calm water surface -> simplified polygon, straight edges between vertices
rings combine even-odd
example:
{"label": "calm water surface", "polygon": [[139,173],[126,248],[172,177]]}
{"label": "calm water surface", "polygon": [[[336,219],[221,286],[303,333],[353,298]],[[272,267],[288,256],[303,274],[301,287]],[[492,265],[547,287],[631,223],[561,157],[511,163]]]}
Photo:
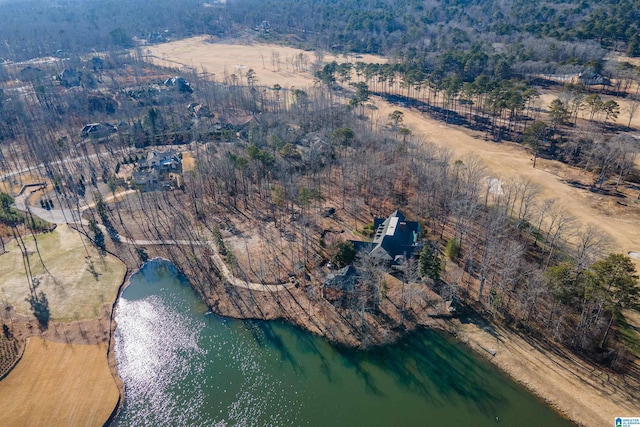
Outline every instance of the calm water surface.
{"label": "calm water surface", "polygon": [[119,372],[125,384],[126,396],[124,408],[113,424],[119,426],[390,426],[458,426],[463,427],[500,426],[537,427],[572,426],[548,407],[465,347],[436,332],[423,330],[396,344],[366,352],[336,349],[322,339],[280,322],[239,321],[206,314],[206,308],[172,265],[163,261],[151,261],[133,276],[117,306],[116,353]]}

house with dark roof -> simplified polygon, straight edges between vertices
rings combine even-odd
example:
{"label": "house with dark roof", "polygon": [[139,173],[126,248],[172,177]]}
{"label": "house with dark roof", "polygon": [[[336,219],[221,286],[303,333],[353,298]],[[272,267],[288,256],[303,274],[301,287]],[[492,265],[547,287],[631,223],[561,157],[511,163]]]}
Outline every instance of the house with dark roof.
{"label": "house with dark roof", "polygon": [[322,286],[322,297],[335,306],[345,308],[357,306],[359,307],[363,304],[368,308],[376,307],[379,301],[371,293],[371,289],[366,284],[362,283],[360,274],[354,266],[349,265],[332,273],[328,274]]}
{"label": "house with dark roof", "polygon": [[82,137],[88,137],[101,138],[109,136],[113,133],[117,132],[117,129],[112,125],[108,123],[93,123],[85,125],[82,129],[81,132]]}
{"label": "house with dark roof", "polygon": [[80,86],[82,79],[82,73],[76,69],[70,68],[65,68],[57,77],[57,79],[60,83],[61,86],[68,88],[78,86]]}
{"label": "house with dark roof", "polygon": [[376,218],[374,221],[375,234],[372,242],[352,241],[356,252],[364,252],[376,260],[381,261],[392,266],[402,266],[414,253],[419,247],[418,242],[420,235],[420,226],[418,222],[412,221],[407,221],[402,211],[396,210],[387,218]]}
{"label": "house with dark roof", "polygon": [[192,93],[193,89],[187,81],[181,77],[176,76],[165,80],[164,85],[170,87],[176,88],[179,92],[188,93]]}
{"label": "house with dark roof", "polygon": [[[386,218],[375,218],[374,223],[375,234],[372,242],[356,241],[351,241],[357,253],[363,253],[372,258],[372,262],[379,262],[400,270],[405,265],[407,260],[419,251],[420,226],[418,222],[407,221],[401,211],[397,210]],[[352,307],[356,304],[364,304],[369,307],[375,307],[380,302],[377,293],[372,293],[371,286],[366,284],[366,280],[362,280],[362,276],[354,266],[350,265],[328,274],[322,286],[322,296],[334,305],[344,307]]]}
{"label": "house with dark roof", "polygon": [[327,275],[324,283],[323,284],[323,297],[324,295],[324,289],[326,288],[341,289],[352,290],[357,282],[357,278],[358,274],[356,269],[351,265],[345,267]]}

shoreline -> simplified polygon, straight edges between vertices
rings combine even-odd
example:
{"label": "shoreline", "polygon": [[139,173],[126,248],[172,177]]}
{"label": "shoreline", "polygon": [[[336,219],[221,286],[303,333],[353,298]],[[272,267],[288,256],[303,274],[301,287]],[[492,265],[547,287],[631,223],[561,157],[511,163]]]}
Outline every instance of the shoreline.
{"label": "shoreline", "polygon": [[476,322],[463,323],[460,319],[454,319],[453,324],[456,329],[456,339],[473,350],[568,420],[579,426],[596,427],[609,425],[616,416],[637,416],[640,405],[640,396],[637,392],[640,387],[640,382],[634,378],[622,376],[603,369],[574,355],[564,348],[556,347],[554,351],[544,344],[481,318]]}
{"label": "shoreline", "polygon": [[[530,339],[482,317],[474,312],[468,317],[447,319],[429,318],[429,322],[413,325],[403,331],[394,331],[391,338],[383,343],[369,343],[368,348],[393,343],[419,328],[433,328],[445,333],[483,358],[565,418],[579,426],[593,427],[607,425],[616,416],[637,416],[637,409],[640,405],[640,393],[625,392],[625,385],[630,390],[640,390],[640,383],[635,379],[607,372],[567,352],[561,356],[535,343]],[[119,394],[119,398],[110,415],[102,425],[109,426],[118,415],[125,401],[125,391],[124,384],[118,373],[115,352],[115,311],[120,298],[129,285],[131,277],[138,272],[150,261],[163,261],[173,263],[165,257],[156,256],[141,264],[130,258],[126,261],[118,257],[126,266],[126,271],[112,305],[107,345],[107,363]],[[333,337],[321,333],[295,316],[281,315],[267,319],[261,319],[257,316],[232,316],[225,305],[215,307],[205,301],[202,295],[195,289],[189,276],[178,269],[189,281],[194,290],[213,313],[225,317],[244,320],[281,320],[327,340],[330,345],[363,350],[367,349],[355,342],[353,335],[339,334]]]}
{"label": "shoreline", "polygon": [[[487,320],[474,313],[463,322],[460,318],[446,319],[433,319],[433,323],[426,325],[417,325],[393,336],[392,340],[384,344],[391,344],[420,327],[437,329],[463,344],[483,358],[550,407],[560,415],[578,426],[595,427],[605,425],[616,416],[635,416],[631,411],[640,404],[638,397],[633,398],[631,394],[624,396],[618,376],[597,367],[568,353],[563,358],[540,347],[536,348],[528,342],[526,337]],[[322,336],[332,345],[358,349],[363,349],[349,341],[349,337],[338,336],[336,341],[314,331],[301,322],[296,322],[294,318],[281,316],[276,319],[258,319],[263,321],[278,320],[285,321],[310,333]],[[121,397],[112,414],[104,425],[108,426],[118,414],[124,403],[124,385],[115,368],[113,372],[115,381],[121,385]],[[144,267],[144,263],[135,270],[129,269],[118,298],[130,283],[130,277]],[[212,312],[223,317],[229,317],[245,320],[251,319],[227,315],[219,307],[215,308],[205,302]],[[109,356],[116,368],[114,351],[110,348],[114,343],[114,333],[111,337]],[[155,257],[146,262],[157,260],[172,262],[161,257]],[[114,332],[116,327],[114,319],[112,327]],[[640,387],[640,384],[632,384],[631,387]],[[115,310],[118,299],[113,304]],[[599,381],[602,388],[597,388]],[[604,381],[601,376],[608,377]],[[631,382],[635,380],[625,379]]]}

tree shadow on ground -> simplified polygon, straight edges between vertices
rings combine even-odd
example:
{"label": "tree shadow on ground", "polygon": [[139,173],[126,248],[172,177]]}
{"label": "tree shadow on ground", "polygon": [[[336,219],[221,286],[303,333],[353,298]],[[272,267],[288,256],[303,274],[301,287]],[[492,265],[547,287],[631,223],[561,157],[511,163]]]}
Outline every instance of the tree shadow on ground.
{"label": "tree shadow on ground", "polygon": [[34,315],[38,322],[39,328],[43,331],[47,329],[49,324],[50,318],[50,312],[48,300],[46,296],[43,291],[38,292],[34,291],[32,295],[28,298],[26,300],[30,305],[32,311]]}

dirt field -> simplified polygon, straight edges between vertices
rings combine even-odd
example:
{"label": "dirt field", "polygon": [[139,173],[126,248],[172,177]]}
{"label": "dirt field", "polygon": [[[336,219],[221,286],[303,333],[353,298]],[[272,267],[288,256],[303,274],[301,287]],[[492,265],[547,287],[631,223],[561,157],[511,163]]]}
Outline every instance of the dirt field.
{"label": "dirt field", "polygon": [[[110,254],[102,258],[95,248],[77,232],[66,226],[58,226],[54,232],[38,235],[38,246],[48,272],[44,270],[36,251],[34,241],[31,236],[25,239],[28,250],[32,273],[41,279],[38,291],[44,292],[49,304],[51,320],[66,321],[94,318],[101,312],[101,306],[106,303],[110,304],[115,299],[117,290],[125,274],[125,266]],[[15,241],[6,245],[7,253],[0,255],[0,305],[6,307],[10,305],[17,314],[31,314],[31,308],[26,298],[30,297],[22,255]]]}
{"label": "dirt field", "polygon": [[[532,157],[523,149],[514,145],[484,141],[483,136],[461,129],[447,126],[416,111],[391,105],[379,99],[374,99],[378,110],[373,112],[371,119],[381,125],[385,125],[392,110],[399,109],[405,113],[404,123],[418,139],[431,142],[450,149],[457,159],[472,155],[486,164],[491,177],[504,180],[526,177],[541,186],[544,198],[557,198],[566,206],[582,225],[596,224],[612,236],[615,242],[613,250],[619,252],[640,251],[640,218],[634,205],[624,207],[595,194],[569,186],[563,181],[582,173],[557,162],[538,160],[539,167],[533,169]],[[640,407],[637,395],[633,398],[624,389],[616,385],[617,380],[583,366],[581,362],[532,348],[515,334],[503,331],[502,342],[497,345],[494,338],[476,324],[462,325],[461,335],[471,343],[482,343],[498,350],[493,361],[559,409],[584,425],[597,427],[609,424],[614,414],[631,414],[631,410]],[[271,45],[242,45],[230,43],[208,43],[200,37],[150,47],[148,53],[160,64],[175,66],[185,65],[199,70],[204,69],[221,81],[225,75],[250,68],[255,69],[259,85],[272,85],[277,83],[284,87],[308,87],[314,83],[310,72],[295,72],[283,60],[303,52],[313,61],[313,53]],[[279,70],[270,62],[275,52],[283,61]],[[356,59],[365,62],[384,62],[383,58],[368,56]],[[552,101],[543,96],[540,105]],[[626,123],[622,112],[619,121]]]}
{"label": "dirt field", "polygon": [[0,426],[102,426],[118,402],[119,393],[106,360],[107,344],[93,345],[73,345],[50,342],[33,336],[29,341],[23,358],[9,375],[0,382],[0,400],[2,407],[0,414]]}

